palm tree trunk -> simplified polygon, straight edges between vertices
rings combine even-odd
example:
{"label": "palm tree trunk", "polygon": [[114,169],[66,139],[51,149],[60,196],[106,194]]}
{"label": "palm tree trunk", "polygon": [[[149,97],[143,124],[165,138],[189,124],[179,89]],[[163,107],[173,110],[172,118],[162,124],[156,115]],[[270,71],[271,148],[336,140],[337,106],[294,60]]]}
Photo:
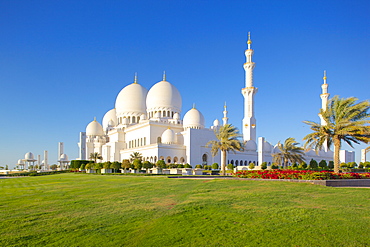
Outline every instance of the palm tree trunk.
{"label": "palm tree trunk", "polygon": [[226,150],[222,150],[221,153],[221,173],[224,177],[225,173],[226,161],[226,157],[227,153]]}
{"label": "palm tree trunk", "polygon": [[334,171],[335,173],[339,173],[340,172],[339,168],[340,158],[340,154],[341,142],[339,138],[337,137],[333,137],[334,147]]}

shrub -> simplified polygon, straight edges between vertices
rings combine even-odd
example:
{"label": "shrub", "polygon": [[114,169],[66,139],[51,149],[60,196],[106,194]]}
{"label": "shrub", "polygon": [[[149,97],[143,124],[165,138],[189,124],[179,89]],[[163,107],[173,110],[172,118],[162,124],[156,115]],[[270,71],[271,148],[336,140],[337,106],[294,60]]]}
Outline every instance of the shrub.
{"label": "shrub", "polygon": [[328,166],[329,169],[333,169],[334,167],[334,161],[329,161]]}
{"label": "shrub", "polygon": [[321,160],[319,163],[319,167],[323,169],[325,169],[327,166],[327,164],[325,160]]}
{"label": "shrub", "polygon": [[193,167],[189,164],[187,162],[184,166],[184,168],[191,168]]}
{"label": "shrub", "polygon": [[198,164],[194,167],[197,168],[202,168],[202,165]]}
{"label": "shrub", "polygon": [[261,169],[263,170],[267,169],[267,162],[263,162],[261,165]]}
{"label": "shrub", "polygon": [[271,169],[278,169],[279,168],[278,165],[277,166],[274,162],[273,164],[272,162]]}
{"label": "shrub", "polygon": [[212,165],[212,169],[216,170],[220,168],[219,167],[218,163],[213,163]]}
{"label": "shrub", "polygon": [[314,169],[318,168],[318,164],[316,160],[312,159],[311,160],[309,164],[309,167],[307,168]]}
{"label": "shrub", "polygon": [[302,162],[298,165],[298,169],[306,169],[307,167],[307,163],[306,162]]}
{"label": "shrub", "polygon": [[228,170],[233,170],[234,169],[234,165],[232,164],[228,164],[227,167]]}
{"label": "shrub", "polygon": [[249,169],[253,170],[255,168],[255,164],[253,163],[254,162],[250,163],[248,167],[249,167]]}
{"label": "shrub", "polygon": [[163,169],[167,168],[167,167],[166,163],[162,160],[158,160],[156,163],[156,167],[161,168],[159,169]]}

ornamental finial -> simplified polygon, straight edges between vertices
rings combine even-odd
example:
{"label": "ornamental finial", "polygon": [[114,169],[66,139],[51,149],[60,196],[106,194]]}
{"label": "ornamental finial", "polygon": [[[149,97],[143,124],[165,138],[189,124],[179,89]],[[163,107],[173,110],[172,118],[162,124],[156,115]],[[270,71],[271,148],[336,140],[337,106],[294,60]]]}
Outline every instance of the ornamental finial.
{"label": "ornamental finial", "polygon": [[196,109],[196,105],[197,104],[193,103],[193,107],[191,108]]}
{"label": "ornamental finial", "polygon": [[250,49],[250,46],[252,43],[250,32],[248,32],[248,39],[247,43],[248,45],[248,49]]}
{"label": "ornamental finial", "polygon": [[163,75],[163,81],[166,81],[166,72],[164,70]]}
{"label": "ornamental finial", "polygon": [[326,84],[327,77],[326,74],[326,70],[324,70],[324,74],[323,81],[324,79],[324,84]]}
{"label": "ornamental finial", "polygon": [[137,73],[135,71],[134,80],[134,84],[137,84],[138,80]]}

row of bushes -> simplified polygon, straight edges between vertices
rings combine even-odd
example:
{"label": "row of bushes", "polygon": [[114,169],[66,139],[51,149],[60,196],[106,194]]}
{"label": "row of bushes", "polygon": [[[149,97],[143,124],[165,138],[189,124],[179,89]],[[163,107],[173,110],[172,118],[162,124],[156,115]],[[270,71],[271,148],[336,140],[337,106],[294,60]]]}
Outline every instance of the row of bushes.
{"label": "row of bushes", "polygon": [[39,172],[35,171],[23,172],[19,172],[7,174],[1,174],[0,176],[14,177],[23,176],[39,176],[50,175],[64,173],[71,172],[68,170],[65,170],[61,171],[45,171]]}

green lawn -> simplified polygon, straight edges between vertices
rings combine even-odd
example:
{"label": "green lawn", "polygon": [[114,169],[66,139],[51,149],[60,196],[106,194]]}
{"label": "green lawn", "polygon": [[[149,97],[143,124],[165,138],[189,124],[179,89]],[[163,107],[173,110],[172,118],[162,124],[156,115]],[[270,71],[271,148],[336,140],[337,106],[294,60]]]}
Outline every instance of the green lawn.
{"label": "green lawn", "polygon": [[370,188],[334,188],[302,183],[294,183],[271,181],[224,180],[220,179],[210,180],[171,179],[164,177],[145,177],[111,176],[80,174],[61,174],[38,177],[29,177],[0,179],[0,246],[347,246],[370,246]]}

